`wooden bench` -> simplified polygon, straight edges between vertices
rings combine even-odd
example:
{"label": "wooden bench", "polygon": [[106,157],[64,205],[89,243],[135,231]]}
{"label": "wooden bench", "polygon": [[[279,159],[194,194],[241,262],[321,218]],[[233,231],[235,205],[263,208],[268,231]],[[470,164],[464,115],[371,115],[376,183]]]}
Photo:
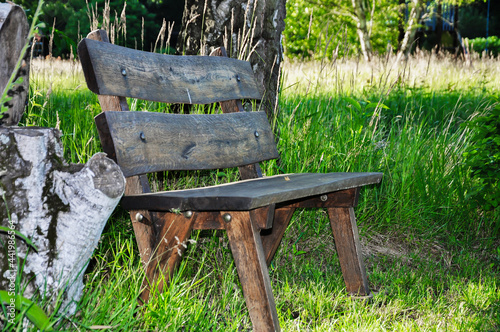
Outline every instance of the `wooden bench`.
{"label": "wooden bench", "polygon": [[[254,330],[259,331],[275,331],[280,329],[267,267],[273,256],[296,208],[327,208],[348,293],[368,296],[370,292],[362,259],[354,213],[360,186],[378,183],[382,177],[382,173],[289,174],[263,178],[258,162],[279,157],[273,134],[264,112],[244,112],[240,100],[262,98],[249,63],[221,56],[172,56],[139,51],[109,44],[105,33],[101,30],[93,32],[79,44],[78,51],[89,89],[99,95],[103,112],[95,118],[104,151],[118,163],[127,179],[127,189],[121,203],[130,213],[140,253],[146,269],[146,279],[141,299],[147,301],[153,284],[161,291],[179,263],[186,244],[193,229],[217,229],[226,230]],[[173,170],[210,170],[239,167],[241,181],[211,187],[151,193],[145,174]],[[125,97],[170,103],[207,104],[219,102],[223,114],[174,114],[139,112],[121,112],[129,109]],[[224,55],[223,49],[219,49],[216,55]],[[164,273],[166,278],[158,278],[160,273]]]}

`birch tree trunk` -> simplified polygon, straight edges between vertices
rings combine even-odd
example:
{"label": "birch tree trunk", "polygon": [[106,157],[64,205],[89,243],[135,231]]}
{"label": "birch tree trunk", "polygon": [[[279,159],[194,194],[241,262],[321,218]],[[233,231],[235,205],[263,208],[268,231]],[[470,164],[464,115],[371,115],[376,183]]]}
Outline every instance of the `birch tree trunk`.
{"label": "birch tree trunk", "polygon": [[365,5],[364,0],[352,0],[352,4],[356,18],[356,24],[357,32],[360,43],[361,50],[365,61],[371,61],[372,53],[373,53],[368,28],[366,16],[366,11],[367,9]]}
{"label": "birch tree trunk", "polygon": [[[26,16],[23,9],[16,5],[8,3],[0,3],[0,95],[2,94],[15,68],[29,32],[29,27]],[[22,76],[23,82],[15,86],[8,91],[8,96],[13,99],[7,102],[8,111],[0,116],[0,125],[17,125],[24,111],[26,98],[29,88],[29,53],[28,51],[16,75],[16,79]]]}
{"label": "birch tree trunk", "polygon": [[[119,167],[102,153],[94,155],[85,165],[79,164],[68,165],[63,160],[63,149],[60,139],[60,131],[52,128],[16,127],[0,127],[0,209],[0,225],[9,229],[9,233],[0,233],[0,242],[3,247],[0,251],[0,289],[10,290],[17,274],[21,276],[21,285],[27,285],[22,295],[30,299],[36,293],[49,300],[53,309],[56,304],[56,298],[62,292],[62,301],[61,310],[66,313],[72,313],[76,307],[76,302],[80,299],[83,288],[83,275],[106,223],[124,191],[125,180]],[[19,237],[14,238],[12,230],[16,230],[29,238],[37,248],[37,252]]]}
{"label": "birch tree trunk", "polygon": [[415,37],[420,20],[422,11],[423,0],[411,0],[411,9],[408,20],[408,23],[403,40],[402,41],[400,49],[398,53],[397,61],[399,61],[403,55],[404,56],[407,57],[411,50],[411,47]]}
{"label": "birch tree trunk", "polygon": [[221,46],[225,47],[229,56],[250,61],[259,84],[264,94],[263,107],[270,119],[276,116],[275,112],[281,63],[283,58],[283,53],[281,41],[286,11],[285,6],[285,0],[186,0],[181,33],[178,43],[178,49],[183,53],[193,55],[197,54],[208,55],[213,49]]}

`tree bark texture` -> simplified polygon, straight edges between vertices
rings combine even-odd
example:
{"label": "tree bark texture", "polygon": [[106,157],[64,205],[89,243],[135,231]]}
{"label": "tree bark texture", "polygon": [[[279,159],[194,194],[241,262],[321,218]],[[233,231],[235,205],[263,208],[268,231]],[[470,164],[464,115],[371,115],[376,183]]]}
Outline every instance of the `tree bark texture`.
{"label": "tree bark texture", "polygon": [[[119,167],[103,153],[96,154],[85,164],[66,164],[63,160],[63,149],[60,139],[60,133],[57,129],[47,128],[0,127],[0,197],[0,225],[18,231],[28,237],[37,248],[37,252],[18,236],[15,240],[15,249],[7,245],[12,238],[10,233],[0,233],[0,267],[0,289],[8,289],[10,278],[17,274],[22,276],[21,284],[26,286],[23,295],[29,298],[37,293],[50,300],[54,309],[57,296],[63,291],[61,311],[72,314],[83,291],[83,275],[108,219],[124,192],[125,180]],[[8,261],[13,256],[17,258],[17,262]]]}
{"label": "tree bark texture", "polygon": [[[25,13],[21,7],[8,3],[0,3],[0,94],[2,94],[16,65],[29,33],[29,27]],[[0,116],[0,125],[17,125],[24,111],[26,98],[29,88],[29,52],[27,52],[24,58],[23,62],[16,75],[16,80],[19,76],[23,78],[23,82],[15,86],[9,90],[8,95],[11,99],[6,104],[8,111]]]}
{"label": "tree bark texture", "polygon": [[178,43],[178,49],[183,53],[191,55],[199,54],[207,55],[215,48],[224,46],[231,57],[250,61],[258,83],[264,93],[263,106],[269,118],[274,118],[275,114],[280,70],[283,54],[281,41],[286,12],[284,0],[186,0],[181,33]]}
{"label": "tree bark texture", "polygon": [[418,25],[420,21],[422,12],[423,0],[411,0],[411,8],[408,20],[407,26],[404,37],[402,41],[397,60],[399,61],[402,56],[408,56],[411,50],[411,47],[416,35]]}
{"label": "tree bark texture", "polygon": [[360,43],[361,50],[365,61],[370,61],[372,56],[372,48],[370,39],[370,35],[368,29],[366,14],[367,9],[365,5],[365,0],[352,0],[352,4],[356,18],[357,18],[356,23],[357,32]]}

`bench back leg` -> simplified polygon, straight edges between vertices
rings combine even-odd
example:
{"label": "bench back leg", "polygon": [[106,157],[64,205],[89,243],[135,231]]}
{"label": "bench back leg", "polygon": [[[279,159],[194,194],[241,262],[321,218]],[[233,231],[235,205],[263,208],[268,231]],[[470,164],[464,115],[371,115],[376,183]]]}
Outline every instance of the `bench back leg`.
{"label": "bench back leg", "polygon": [[355,295],[366,296],[370,294],[367,277],[362,259],[361,248],[353,207],[336,207],[334,208],[328,208],[328,213],[334,237],[336,249],[338,254],[343,276],[346,286],[348,292]]}
{"label": "bench back leg", "polygon": [[[138,213],[145,215],[139,211],[130,211],[130,215],[142,263],[145,266],[147,262],[151,259],[151,255],[153,251],[155,241],[154,236],[154,231],[151,223],[143,222],[138,221],[136,217]],[[103,111],[130,111],[125,97],[98,95],[100,105]],[[145,192],[150,192],[150,190],[146,175],[127,178],[125,195],[138,194]],[[87,35],[87,38],[95,40],[109,43],[109,40],[106,31],[102,30],[94,30]],[[105,137],[100,137],[102,143],[104,138]]]}
{"label": "bench back leg", "polygon": [[[251,216],[250,212],[221,212],[221,216],[225,221],[225,225],[231,249],[245,298],[246,303],[253,326],[253,331],[280,331],[279,323],[273,295],[271,289],[270,280],[260,235],[260,231],[257,226],[256,215]],[[226,213],[231,217],[229,218]]]}

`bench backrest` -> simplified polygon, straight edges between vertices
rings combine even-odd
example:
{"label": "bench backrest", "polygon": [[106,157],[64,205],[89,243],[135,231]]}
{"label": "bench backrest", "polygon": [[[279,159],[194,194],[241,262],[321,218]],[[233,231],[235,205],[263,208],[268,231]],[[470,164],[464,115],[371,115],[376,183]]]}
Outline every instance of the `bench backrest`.
{"label": "bench backrest", "polygon": [[[117,161],[126,177],[135,175],[168,170],[196,170],[225,168],[248,165],[279,157],[270,125],[264,112],[243,112],[224,114],[169,114],[150,112],[110,112],[101,104],[104,112],[95,118],[104,152]],[[84,38],[77,48],[89,89],[100,95],[110,95],[170,103],[203,104],[239,99],[260,99],[261,95],[258,90],[250,64],[240,60],[214,56],[183,56],[163,55],[135,50]]]}
{"label": "bench backrest", "polygon": [[84,38],[79,44],[78,51],[87,84],[90,90],[97,94],[120,96],[167,103],[206,104],[228,100],[239,99],[261,99],[261,95],[258,89],[250,63],[225,57],[207,56],[183,56],[165,55],[135,50],[107,43]]}

